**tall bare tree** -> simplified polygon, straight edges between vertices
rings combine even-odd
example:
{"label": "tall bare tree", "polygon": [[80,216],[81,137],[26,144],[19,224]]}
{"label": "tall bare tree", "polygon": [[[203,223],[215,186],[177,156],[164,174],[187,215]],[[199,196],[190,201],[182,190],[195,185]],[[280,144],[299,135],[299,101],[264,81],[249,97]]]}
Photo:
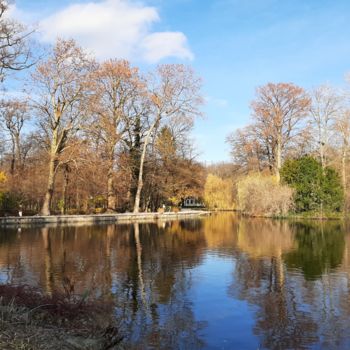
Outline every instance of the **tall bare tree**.
{"label": "tall bare tree", "polygon": [[115,211],[117,198],[114,184],[117,146],[121,141],[126,128],[131,123],[126,119],[133,118],[137,109],[135,106],[139,97],[143,90],[144,86],[139,77],[138,69],[130,66],[129,62],[122,60],[110,60],[101,64],[99,68],[93,76],[94,82],[94,96],[92,100],[92,109],[96,119],[91,130],[100,140],[103,145],[104,151],[104,156],[108,164],[107,183],[107,202],[108,210]]}
{"label": "tall bare tree", "polygon": [[147,130],[143,142],[142,151],[140,159],[139,175],[138,180],[134,206],[134,212],[138,214],[140,207],[141,192],[143,185],[143,177],[144,165],[148,146],[156,129],[160,126],[161,122],[166,119],[193,120],[193,118],[200,115],[199,107],[202,102],[202,97],[200,96],[201,80],[195,76],[193,70],[186,66],[177,64],[160,65],[155,72],[148,78],[148,94],[150,102],[150,110]]}
{"label": "tall bare tree", "polygon": [[94,68],[94,61],[72,40],[58,40],[49,58],[38,66],[32,75],[31,88],[32,104],[39,122],[39,126],[41,130],[46,143],[49,159],[49,171],[47,188],[41,212],[44,215],[50,215],[50,210],[52,198],[54,191],[55,179],[58,168],[60,164],[60,156],[69,146],[69,142],[82,127],[86,115],[84,108],[89,89],[90,80],[89,76]]}
{"label": "tall bare tree", "polygon": [[269,83],[266,85],[258,88],[256,98],[252,103],[254,125],[260,137],[265,143],[266,147],[269,151],[270,164],[278,181],[280,180],[280,169],[282,165],[282,158],[284,150],[293,139],[298,136],[300,132],[299,128],[303,120],[307,115],[310,105],[310,99],[302,88],[290,83]]}
{"label": "tall bare tree", "polygon": [[11,144],[11,162],[10,171],[13,176],[15,168],[20,168],[24,159],[23,158],[21,143],[21,135],[24,124],[27,119],[28,121],[30,116],[29,113],[28,104],[24,101],[14,99],[0,102],[0,122],[2,126],[10,136]]}
{"label": "tall bare tree", "polygon": [[331,135],[331,131],[334,130],[333,125],[341,107],[341,98],[339,94],[337,94],[335,90],[329,86],[323,85],[311,92],[312,103],[311,104],[310,111],[312,119],[312,123],[315,129],[317,148],[319,156],[323,169],[326,168],[329,149],[330,147],[329,143]]}

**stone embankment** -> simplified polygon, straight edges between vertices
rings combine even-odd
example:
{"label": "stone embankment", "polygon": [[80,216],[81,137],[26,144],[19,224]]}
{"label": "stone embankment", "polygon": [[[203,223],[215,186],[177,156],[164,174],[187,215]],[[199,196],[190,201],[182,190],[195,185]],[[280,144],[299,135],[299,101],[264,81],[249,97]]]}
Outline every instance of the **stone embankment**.
{"label": "stone embankment", "polygon": [[188,218],[194,218],[202,216],[210,215],[210,212],[206,211],[189,210],[187,211],[158,213],[137,213],[109,214],[87,215],[60,215],[44,216],[4,217],[0,217],[0,226],[21,226],[51,224],[57,225],[64,224],[88,224],[111,223],[128,223],[144,221],[167,220],[174,220]]}

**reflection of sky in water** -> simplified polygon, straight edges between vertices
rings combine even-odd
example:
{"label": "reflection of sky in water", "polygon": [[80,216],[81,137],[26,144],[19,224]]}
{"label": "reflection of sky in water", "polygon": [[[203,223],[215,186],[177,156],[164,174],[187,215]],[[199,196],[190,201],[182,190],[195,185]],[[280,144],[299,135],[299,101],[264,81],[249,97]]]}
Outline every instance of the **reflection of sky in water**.
{"label": "reflection of sky in water", "polygon": [[5,269],[2,269],[0,272],[0,283],[2,283],[3,284],[8,282],[9,278],[9,271],[5,271]]}
{"label": "reflection of sky in water", "polygon": [[259,348],[324,349],[350,349],[350,231],[344,223],[334,222],[291,223],[284,221],[237,219],[233,214],[222,214],[199,220],[153,224],[47,228],[24,228],[19,233],[15,228],[0,231],[0,283],[8,283],[37,285],[47,292],[62,288],[63,278],[69,278],[78,294],[89,288],[94,296],[113,299],[116,303],[115,312],[122,325],[130,349],[157,348],[178,349],[255,349]]}
{"label": "reflection of sky in water", "polygon": [[235,261],[231,259],[224,259],[214,255],[208,254],[200,266],[192,270],[195,282],[191,292],[191,298],[193,301],[193,307],[196,319],[204,320],[208,320],[207,326],[202,332],[205,339],[207,339],[207,346],[223,349],[241,349],[245,348],[254,349],[258,349],[258,341],[252,332],[254,324],[254,319],[252,313],[252,307],[245,301],[231,298],[227,292],[228,285],[232,284],[232,270],[234,269]]}

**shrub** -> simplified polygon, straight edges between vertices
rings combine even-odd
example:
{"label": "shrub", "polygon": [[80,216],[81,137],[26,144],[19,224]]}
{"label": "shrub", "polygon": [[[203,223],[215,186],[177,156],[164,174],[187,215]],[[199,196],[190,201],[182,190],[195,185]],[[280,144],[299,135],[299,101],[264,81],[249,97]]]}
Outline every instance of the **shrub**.
{"label": "shrub", "polygon": [[231,180],[227,179],[222,179],[219,177],[212,174],[209,174],[206,180],[204,192],[204,200],[207,206],[207,207],[215,209],[234,209],[233,196],[233,185]]}
{"label": "shrub", "polygon": [[238,182],[237,187],[239,207],[242,212],[248,215],[255,216],[274,216],[287,214],[293,205],[293,190],[289,187],[284,185],[280,185],[274,177],[270,176],[250,175]]}
{"label": "shrub", "polygon": [[328,166],[324,170],[320,164],[314,157],[306,156],[299,159],[290,159],[285,162],[281,170],[281,174],[282,182],[290,186],[295,189],[295,208],[297,212],[314,211],[318,211],[322,210],[330,212],[339,211],[342,209],[343,201],[344,196],[340,178],[337,172]]}
{"label": "shrub", "polygon": [[10,212],[17,211],[21,202],[21,200],[20,196],[14,193],[10,192],[0,192],[0,210],[3,212]]}
{"label": "shrub", "polygon": [[97,214],[102,214],[106,212],[106,209],[104,208],[98,207],[100,208],[95,208],[95,209],[94,213]]}

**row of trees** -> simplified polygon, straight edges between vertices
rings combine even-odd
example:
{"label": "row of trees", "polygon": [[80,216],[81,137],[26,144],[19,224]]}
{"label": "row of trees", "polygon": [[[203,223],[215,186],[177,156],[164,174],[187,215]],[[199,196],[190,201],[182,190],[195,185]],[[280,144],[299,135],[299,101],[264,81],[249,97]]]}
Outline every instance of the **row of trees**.
{"label": "row of trees", "polygon": [[[252,117],[252,122],[247,126],[234,132],[227,138],[231,146],[234,163],[240,166],[237,172],[241,175],[256,173],[274,176],[278,183],[287,184],[296,189],[296,207],[300,212],[302,203],[300,188],[302,182],[318,182],[329,189],[319,189],[318,200],[322,211],[323,197],[320,193],[326,191],[334,193],[334,210],[340,210],[339,202],[343,197],[343,189],[348,203],[348,181],[347,176],[350,133],[350,114],[349,95],[329,86],[321,86],[309,92],[300,87],[290,83],[270,83],[257,89],[255,100],[251,103]],[[284,167],[284,174],[280,173],[285,161],[291,159]],[[337,172],[341,175],[341,184],[339,184]],[[316,163],[320,163],[320,174]],[[316,209],[306,206],[305,210]],[[310,177],[302,180],[298,177]],[[299,168],[300,172],[296,173]]]}
{"label": "row of trees", "polygon": [[[199,116],[202,100],[200,95],[201,81],[188,66],[174,64],[163,65],[145,76],[127,61],[112,59],[99,64],[73,41],[58,40],[49,57],[37,64],[27,84],[26,99],[14,99],[2,101],[0,116],[3,129],[9,139],[8,146],[3,152],[3,168],[11,174],[10,189],[30,205],[41,206],[41,213],[48,216],[53,208],[61,207],[63,213],[70,206],[79,209],[81,201],[96,200],[104,202],[109,211],[132,209],[135,213],[141,209],[155,209],[165,201],[180,202],[184,197],[195,193],[201,187],[197,175],[202,173],[202,167],[195,162],[189,134],[195,118]],[[41,194],[45,177],[47,182],[44,200]],[[33,131],[28,135],[23,135],[25,125]],[[55,198],[56,183],[60,183],[61,190]]]}
{"label": "row of trees", "polygon": [[[237,201],[239,189],[235,184],[242,174],[259,173],[272,174],[275,178],[266,184],[265,190],[281,183],[281,171],[284,160],[312,156],[319,160],[324,176],[330,165],[341,174],[343,188],[348,199],[347,171],[350,134],[350,111],[348,95],[328,86],[322,86],[309,92],[291,83],[268,84],[258,88],[255,100],[251,103],[252,123],[228,136],[228,141],[231,145],[234,164],[226,166],[217,165],[205,170],[196,160],[189,135],[195,119],[201,115],[201,81],[188,66],[171,64],[159,66],[154,70],[145,74],[125,60],[112,59],[99,63],[72,40],[59,40],[45,57],[35,61],[32,56],[33,45],[28,39],[31,32],[19,24],[8,19],[8,1],[0,0],[0,73],[3,81],[9,72],[30,68],[30,77],[26,80],[24,93],[18,94],[16,98],[2,99],[0,105],[0,123],[3,141],[0,148],[0,169],[5,180],[1,184],[7,203],[47,215],[54,211],[86,212],[95,207],[111,211],[120,210],[155,210],[163,204],[177,204],[187,196],[203,197],[210,207],[232,209]],[[250,185],[241,181],[242,189],[254,188],[254,176]],[[219,187],[225,188],[224,194],[219,194]],[[212,174],[205,180],[207,172]]]}
{"label": "row of trees", "polygon": [[161,65],[151,72],[143,73],[127,61],[115,59],[98,62],[73,40],[58,40],[55,46],[42,58],[32,59],[33,43],[28,40],[31,33],[22,25],[8,19],[9,2],[5,0],[0,0],[0,73],[3,81],[9,72],[30,69],[23,93],[16,93],[14,98],[2,98],[0,105],[0,124],[1,128],[0,169],[7,179],[0,190],[12,199],[8,201],[14,207],[22,206],[27,210],[49,215],[52,210],[65,213],[68,209],[80,212],[96,206],[110,211],[155,209],[164,203],[177,204],[186,196],[197,196],[202,186],[203,168],[195,160],[192,144],[189,135],[195,118],[200,116],[201,94],[201,81],[188,66],[176,64]]}

